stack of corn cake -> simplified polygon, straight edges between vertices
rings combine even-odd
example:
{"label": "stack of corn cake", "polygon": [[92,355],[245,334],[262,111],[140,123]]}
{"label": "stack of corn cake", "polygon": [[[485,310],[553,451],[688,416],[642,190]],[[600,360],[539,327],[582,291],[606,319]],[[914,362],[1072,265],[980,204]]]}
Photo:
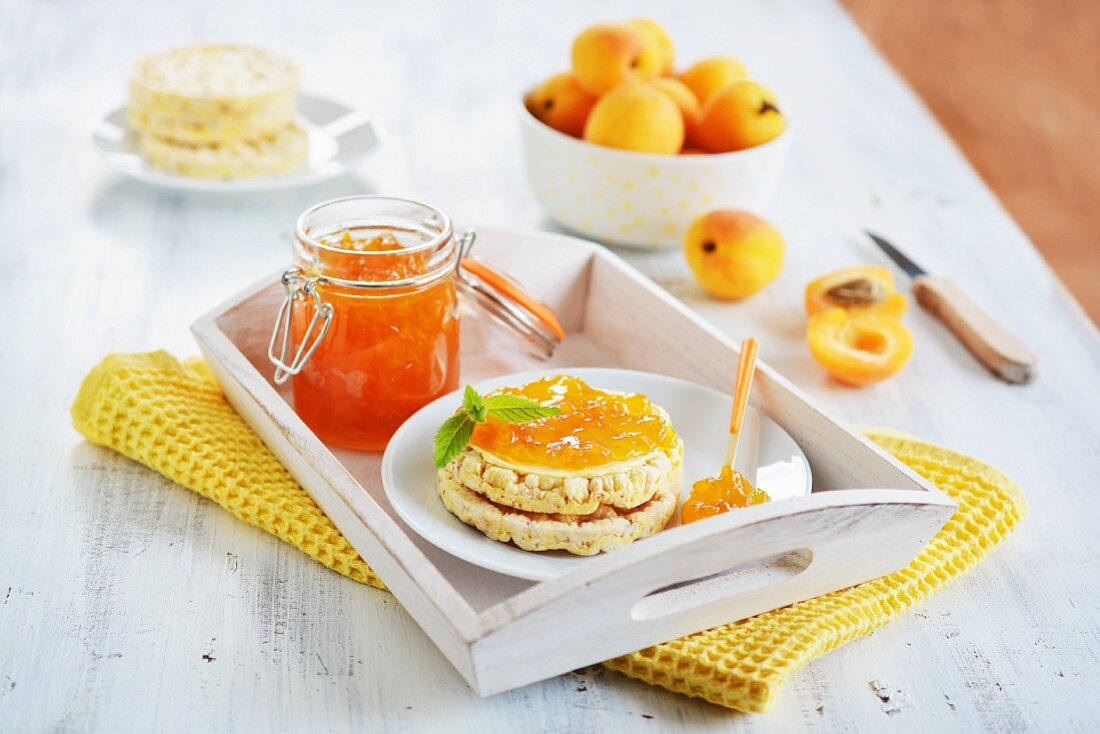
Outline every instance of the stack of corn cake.
{"label": "stack of corn cake", "polygon": [[177,49],[144,57],[136,64],[130,84],[130,103],[126,112],[131,126],[140,136],[142,157],[153,167],[183,175],[217,179],[251,178],[288,172],[303,166],[307,157],[307,135],[296,119],[298,71],[292,62],[261,49],[231,45],[204,45]]}
{"label": "stack of corn cake", "polygon": [[[563,550],[576,555],[592,555],[620,547],[664,529],[678,505],[683,468],[683,442],[677,436],[674,447],[583,471],[568,471],[549,466],[522,466],[471,445],[437,472],[437,491],[446,509],[493,540],[512,543],[527,551]],[[667,413],[653,405],[653,409],[667,421]]]}

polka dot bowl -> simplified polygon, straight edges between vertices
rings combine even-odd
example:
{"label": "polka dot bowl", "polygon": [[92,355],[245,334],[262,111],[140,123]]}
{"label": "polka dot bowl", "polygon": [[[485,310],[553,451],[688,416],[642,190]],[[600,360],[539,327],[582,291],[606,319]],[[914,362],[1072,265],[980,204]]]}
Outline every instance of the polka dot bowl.
{"label": "polka dot bowl", "polygon": [[778,138],[754,148],[729,153],[698,155],[661,155],[638,153],[594,145],[564,134],[538,121],[520,104],[522,135],[528,177],[531,187],[552,218],[570,230],[590,238],[619,245],[647,248],[678,247],[693,218],[720,207],[758,211],[768,200],[777,185],[789,145],[790,125]]}

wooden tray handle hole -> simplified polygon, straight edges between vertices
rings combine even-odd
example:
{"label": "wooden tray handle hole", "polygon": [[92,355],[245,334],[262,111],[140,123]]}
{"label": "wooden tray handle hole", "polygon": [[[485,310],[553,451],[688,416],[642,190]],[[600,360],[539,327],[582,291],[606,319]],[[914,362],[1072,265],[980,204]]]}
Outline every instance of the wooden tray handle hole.
{"label": "wooden tray handle hole", "polygon": [[797,549],[737,565],[715,573],[673,584],[655,590],[636,602],[630,614],[634,621],[645,621],[669,616],[736,596],[755,591],[784,582],[797,576],[807,569],[812,562],[813,554],[810,549]]}

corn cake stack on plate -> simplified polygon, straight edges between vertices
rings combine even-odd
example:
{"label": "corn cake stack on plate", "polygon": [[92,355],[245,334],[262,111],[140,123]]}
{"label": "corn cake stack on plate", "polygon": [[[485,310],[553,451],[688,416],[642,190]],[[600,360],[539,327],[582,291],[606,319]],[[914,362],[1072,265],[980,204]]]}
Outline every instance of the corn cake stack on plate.
{"label": "corn cake stack on plate", "polygon": [[561,409],[559,414],[526,422],[510,423],[490,417],[474,429],[468,445],[437,472],[437,492],[449,512],[494,540],[511,543],[527,551],[563,550],[578,555],[594,555],[654,534],[665,527],[678,505],[683,465],[683,443],[672,427],[667,413],[641,395],[609,392],[589,386],[578,378],[558,375],[538,380],[518,388],[503,388],[485,397],[489,405],[496,395],[514,395]]}
{"label": "corn cake stack on plate", "polygon": [[130,84],[129,124],[140,135],[142,156],[151,166],[183,175],[206,178],[252,178],[294,171],[306,162],[308,150],[306,131],[296,118],[298,72],[294,63],[261,49],[232,45],[206,45],[176,49],[144,57],[136,64]]}

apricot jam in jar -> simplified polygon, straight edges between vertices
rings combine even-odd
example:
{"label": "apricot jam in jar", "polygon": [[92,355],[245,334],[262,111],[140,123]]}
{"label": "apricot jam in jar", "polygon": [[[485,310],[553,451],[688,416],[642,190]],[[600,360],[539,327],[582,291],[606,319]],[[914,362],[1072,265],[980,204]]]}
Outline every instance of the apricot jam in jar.
{"label": "apricot jam in jar", "polygon": [[283,276],[289,294],[278,326],[288,329],[296,364],[286,362],[286,339],[275,382],[281,382],[294,373],[293,389],[296,412],[323,441],[352,448],[380,451],[400,424],[421,406],[459,386],[459,320],[455,276],[462,244],[453,235],[449,219],[439,211],[419,203],[384,197],[352,197],[323,203],[306,211],[298,220],[293,248],[293,268]]}
{"label": "apricot jam in jar", "polygon": [[409,200],[380,196],[356,196],[324,202],[304,212],[298,220],[293,246],[293,268],[282,274],[286,297],[277,315],[268,357],[275,366],[274,381],[280,385],[292,377],[295,412],[322,441],[343,447],[376,451],[384,449],[392,434],[415,411],[459,386],[459,290],[498,321],[518,331],[548,355],[559,339],[540,313],[525,307],[526,303],[541,306],[482,262],[469,260],[470,273],[460,266],[475,238],[471,231],[456,238],[449,218],[436,208]]}

